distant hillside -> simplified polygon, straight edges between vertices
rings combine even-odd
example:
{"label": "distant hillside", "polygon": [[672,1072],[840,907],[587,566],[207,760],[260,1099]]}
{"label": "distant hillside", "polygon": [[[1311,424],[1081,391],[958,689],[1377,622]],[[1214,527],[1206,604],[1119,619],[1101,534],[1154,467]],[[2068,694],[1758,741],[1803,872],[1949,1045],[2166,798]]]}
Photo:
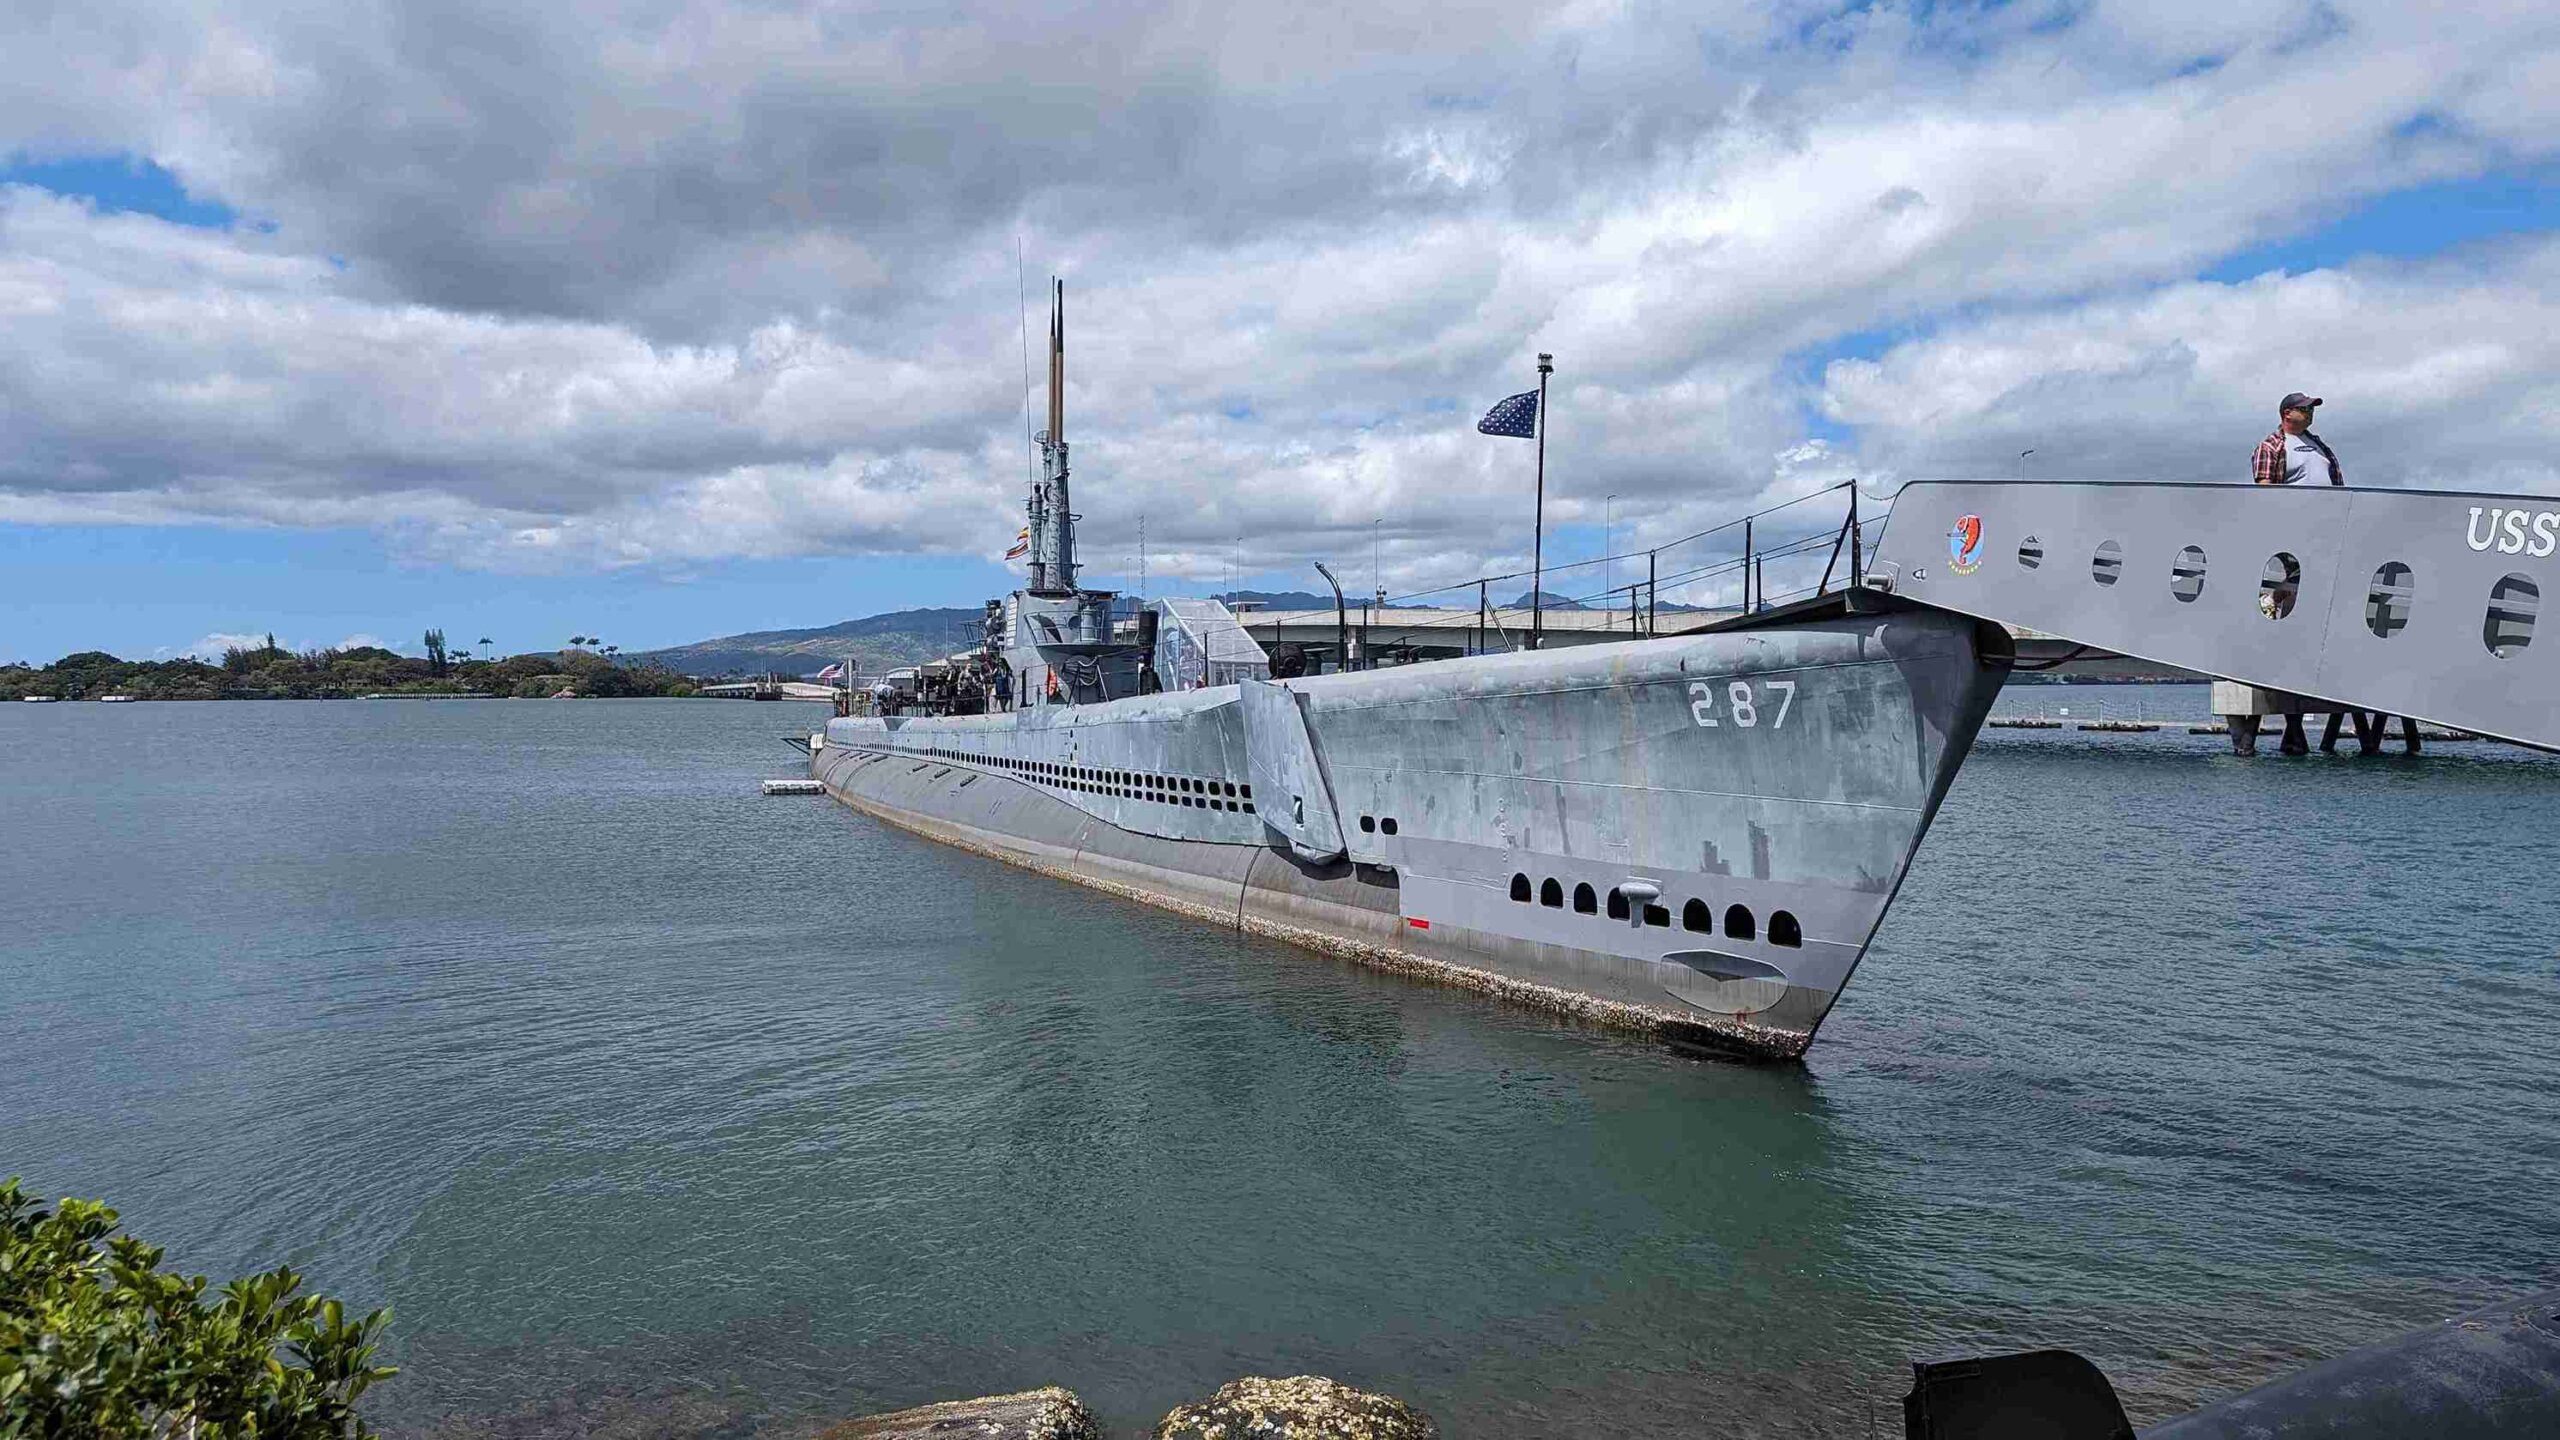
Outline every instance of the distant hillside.
{"label": "distant hillside", "polygon": [[920,663],[967,647],[975,641],[983,612],[973,608],[933,608],[893,612],[817,628],[756,632],[722,637],[627,657],[632,660],[653,661],[682,674],[704,676],[777,672],[790,676],[813,673],[851,654],[861,673],[876,675],[890,668]]}

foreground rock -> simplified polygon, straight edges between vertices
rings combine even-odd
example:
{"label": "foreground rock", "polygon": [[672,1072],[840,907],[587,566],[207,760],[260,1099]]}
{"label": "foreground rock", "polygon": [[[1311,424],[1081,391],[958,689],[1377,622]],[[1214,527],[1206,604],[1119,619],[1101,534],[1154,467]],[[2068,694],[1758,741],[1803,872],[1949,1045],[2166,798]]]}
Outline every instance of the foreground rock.
{"label": "foreground rock", "polygon": [[1175,1408],[1154,1430],[1154,1440],[1437,1440],[1437,1429],[1428,1417],[1393,1397],[1358,1390],[1323,1377],[1303,1376],[1284,1379],[1249,1377],[1225,1385],[1209,1400]]}
{"label": "foreground rock", "polygon": [[935,1404],[856,1420],[825,1430],[817,1440],[1104,1440],[1102,1428],[1071,1391],[1055,1386],[1020,1393]]}

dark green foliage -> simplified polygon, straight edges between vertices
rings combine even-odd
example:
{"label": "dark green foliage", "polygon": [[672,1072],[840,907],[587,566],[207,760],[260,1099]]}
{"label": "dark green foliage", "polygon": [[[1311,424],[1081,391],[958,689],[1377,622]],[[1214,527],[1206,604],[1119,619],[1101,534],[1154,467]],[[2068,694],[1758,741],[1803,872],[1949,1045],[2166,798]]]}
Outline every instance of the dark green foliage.
{"label": "dark green foliage", "polygon": [[444,678],[448,669],[448,653],[444,632],[438,627],[424,632],[423,643],[432,675],[436,678]]}
{"label": "dark green foliage", "polygon": [[395,1372],[373,1362],[387,1310],[349,1321],[338,1301],[301,1293],[301,1278],[287,1267],[234,1281],[209,1294],[207,1279],[163,1273],[161,1249],[117,1233],[117,1212],[96,1202],[67,1198],[52,1212],[25,1196],[15,1178],[0,1183],[0,1440],[105,1437],[109,1440],[339,1440],[370,1435],[353,1405],[371,1384]]}
{"label": "dark green foliage", "polygon": [[190,659],[133,662],[95,651],[68,656],[40,670],[24,666],[0,666],[0,702],[15,701],[30,693],[74,701],[121,693],[141,700],[350,698],[379,693],[483,695],[530,693],[523,682],[540,675],[567,677],[539,694],[549,695],[565,685],[586,696],[667,696],[692,694],[693,686],[682,676],[656,663],[632,664],[586,650],[483,661],[446,649],[442,665],[370,645],[295,653],[278,648],[231,649],[219,667]]}

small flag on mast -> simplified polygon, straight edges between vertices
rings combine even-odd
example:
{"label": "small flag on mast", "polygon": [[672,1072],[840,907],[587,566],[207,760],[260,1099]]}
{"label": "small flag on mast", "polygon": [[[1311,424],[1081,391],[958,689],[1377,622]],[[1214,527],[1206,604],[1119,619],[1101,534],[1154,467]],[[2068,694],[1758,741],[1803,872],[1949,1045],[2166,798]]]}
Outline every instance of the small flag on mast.
{"label": "small flag on mast", "polygon": [[844,673],[844,666],[840,663],[828,665],[815,676],[816,681],[820,683],[828,683],[841,679]]}
{"label": "small flag on mast", "polygon": [[1536,438],[1540,393],[1534,390],[1513,395],[1497,403],[1478,424],[1479,433],[1520,438]]}
{"label": "small flag on mast", "polygon": [[1020,531],[1014,544],[1006,553],[1006,560],[1015,559],[1027,554],[1030,548],[1030,530],[1026,527]]}

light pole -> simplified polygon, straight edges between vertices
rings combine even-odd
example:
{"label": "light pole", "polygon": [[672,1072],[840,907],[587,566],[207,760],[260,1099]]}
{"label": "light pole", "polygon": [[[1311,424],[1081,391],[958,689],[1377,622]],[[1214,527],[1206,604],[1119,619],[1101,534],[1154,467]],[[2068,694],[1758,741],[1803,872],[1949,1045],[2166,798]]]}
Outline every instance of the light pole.
{"label": "light pole", "polygon": [[1533,537],[1533,569],[1531,650],[1542,649],[1543,573],[1543,469],[1546,434],[1549,427],[1547,400],[1548,378],[1553,369],[1551,352],[1539,352],[1537,370],[1540,376],[1539,401],[1536,424],[1537,464],[1536,496]]}
{"label": "light pole", "polygon": [[1604,593],[1614,589],[1614,493],[1609,493],[1604,503]]}

